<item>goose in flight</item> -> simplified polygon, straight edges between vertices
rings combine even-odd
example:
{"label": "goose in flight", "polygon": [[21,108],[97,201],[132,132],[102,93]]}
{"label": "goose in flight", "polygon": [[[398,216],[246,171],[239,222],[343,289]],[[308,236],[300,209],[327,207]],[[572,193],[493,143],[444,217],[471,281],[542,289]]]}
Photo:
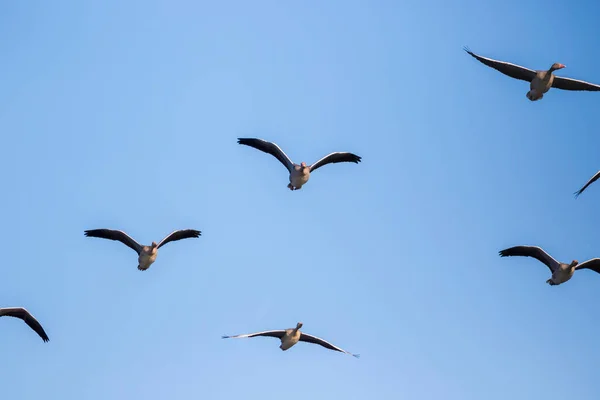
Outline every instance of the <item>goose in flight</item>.
{"label": "goose in flight", "polygon": [[583,81],[570,78],[555,76],[553,72],[557,70],[565,68],[565,64],[555,63],[547,70],[534,70],[510,63],[480,56],[471,52],[466,46],[464,50],[473,57],[482,63],[510,77],[521,80],[530,82],[530,91],[525,95],[529,100],[534,101],[542,99],[543,96],[551,87],[565,90],[576,91],[600,91],[600,85],[598,85]]}
{"label": "goose in flight", "polygon": [[11,307],[9,308],[0,308],[0,317],[4,316],[8,316],[18,318],[22,320],[33,330],[41,337],[44,342],[48,342],[49,340],[48,336],[39,322],[34,318],[32,314],[28,312],[25,308],[19,307]]}
{"label": "goose in flight", "polygon": [[95,229],[84,231],[86,237],[92,237],[101,238],[119,241],[134,250],[138,255],[138,270],[145,271],[155,262],[159,248],[170,242],[188,238],[197,238],[201,235],[201,231],[190,229],[173,231],[158,243],[153,241],[150,246],[145,246],[138,243],[123,231],[106,229]]}
{"label": "goose in flight", "polygon": [[600,178],[600,171],[598,171],[583,187],[574,193],[576,198],[590,185],[594,182]]}
{"label": "goose in flight", "polygon": [[260,139],[254,138],[238,138],[238,144],[246,145],[254,148],[266,153],[270,154],[279,160],[286,168],[289,172],[289,179],[290,183],[286,186],[291,190],[300,190],[302,186],[308,182],[311,172],[327,164],[343,162],[350,162],[357,163],[361,161],[361,157],[348,152],[335,152],[331,153],[309,166],[304,162],[298,165],[293,162],[281,149],[277,144]]}
{"label": "goose in flight", "polygon": [[222,336],[223,339],[228,338],[249,338],[257,336],[263,336],[279,338],[281,341],[280,349],[283,351],[287,350],[300,341],[316,344],[320,345],[328,349],[348,354],[358,358],[361,355],[350,353],[320,338],[299,331],[299,329],[304,325],[300,322],[298,322],[296,328],[292,329],[266,331],[248,334],[243,334],[232,336]]}
{"label": "goose in flight", "polygon": [[581,263],[576,260],[574,260],[569,264],[558,262],[541,248],[536,246],[516,246],[500,251],[499,253],[501,257],[512,256],[517,256],[532,257],[547,265],[553,276],[545,282],[551,285],[558,285],[571,279],[575,270],[586,269],[590,269],[600,274],[600,258],[594,258]]}

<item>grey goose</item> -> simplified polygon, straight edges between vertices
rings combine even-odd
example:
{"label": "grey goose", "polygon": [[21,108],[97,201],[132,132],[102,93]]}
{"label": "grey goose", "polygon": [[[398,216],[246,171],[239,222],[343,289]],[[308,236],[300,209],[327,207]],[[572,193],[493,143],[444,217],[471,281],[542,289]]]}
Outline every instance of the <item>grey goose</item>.
{"label": "grey goose", "polygon": [[281,342],[280,349],[283,351],[287,350],[296,344],[300,341],[316,344],[320,345],[328,349],[348,354],[357,358],[361,355],[350,353],[318,337],[301,332],[300,328],[304,325],[299,321],[294,329],[264,331],[250,334],[243,334],[232,336],[222,336],[223,339],[228,338],[249,338],[258,336],[262,336],[278,338]]}
{"label": "grey goose", "polygon": [[296,164],[285,154],[277,144],[256,138],[238,138],[238,144],[249,146],[266,153],[270,154],[279,160],[285,166],[289,173],[289,184],[286,186],[291,190],[299,190],[308,182],[311,173],[323,166],[332,163],[347,162],[358,163],[361,161],[361,157],[349,152],[334,152],[327,155],[316,162],[309,166],[304,162]]}
{"label": "grey goose", "polygon": [[593,84],[585,81],[562,77],[554,75],[554,71],[565,68],[565,64],[555,63],[547,70],[534,70],[511,63],[492,59],[475,54],[465,47],[464,50],[473,57],[485,65],[494,69],[510,77],[520,80],[530,82],[530,91],[525,95],[529,100],[534,101],[542,99],[544,94],[552,88],[573,91],[600,91],[600,85]]}
{"label": "grey goose", "polygon": [[545,282],[551,285],[559,285],[571,279],[575,271],[575,270],[586,269],[590,269],[600,274],[600,258],[594,258],[581,263],[576,260],[574,260],[569,264],[558,262],[541,248],[536,246],[528,246],[517,246],[502,250],[499,253],[501,257],[514,256],[521,256],[534,258],[545,264],[550,270],[553,276]]}
{"label": "grey goose", "polygon": [[107,229],[95,229],[84,231],[86,237],[93,237],[119,241],[134,250],[138,255],[138,270],[145,271],[155,262],[159,248],[170,242],[188,238],[197,238],[201,235],[201,231],[190,229],[180,230],[176,230],[172,232],[164,238],[158,243],[153,241],[150,246],[141,245],[123,231]]}

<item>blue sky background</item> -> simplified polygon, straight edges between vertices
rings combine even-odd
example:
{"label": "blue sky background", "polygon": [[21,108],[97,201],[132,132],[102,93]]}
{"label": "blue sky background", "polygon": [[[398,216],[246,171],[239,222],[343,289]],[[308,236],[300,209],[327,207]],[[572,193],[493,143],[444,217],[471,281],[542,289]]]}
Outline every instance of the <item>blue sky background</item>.
{"label": "blue sky background", "polygon": [[[462,50],[463,44],[482,55],[541,69],[557,61],[566,64],[562,75],[600,83],[598,2],[480,1],[154,1],[38,1],[0,3],[0,160],[3,194],[0,198],[3,253],[0,306],[25,306],[41,321],[52,341],[45,344],[19,320],[0,319],[2,397],[8,399],[280,399],[421,399],[476,400],[598,398],[600,275],[584,270],[563,286],[548,287],[549,270],[531,258],[500,259],[498,250],[518,244],[540,245],[562,262],[600,256],[600,184],[591,187],[576,201],[571,194],[600,168],[598,125],[600,94],[551,90],[539,103],[526,100],[527,83],[510,79],[474,60]],[[362,164],[338,164],[320,169],[301,191],[288,191],[286,170],[272,157],[236,143],[236,137],[260,137],[278,143],[294,161],[311,163],[332,151],[352,151],[363,157]],[[201,229],[202,238],[168,244],[148,272],[137,271],[135,252],[116,242],[83,237],[84,229],[121,228],[146,245],[177,228]],[[219,336],[290,327],[304,321],[304,330],[362,356],[359,360],[303,342],[283,353],[276,338],[222,340]]]}

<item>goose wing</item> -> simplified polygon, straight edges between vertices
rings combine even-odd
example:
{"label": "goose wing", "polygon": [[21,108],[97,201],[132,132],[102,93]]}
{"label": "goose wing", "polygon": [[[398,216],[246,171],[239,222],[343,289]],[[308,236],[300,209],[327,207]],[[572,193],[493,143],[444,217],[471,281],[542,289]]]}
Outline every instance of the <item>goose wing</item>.
{"label": "goose wing", "polygon": [[348,354],[358,358],[361,355],[351,353],[344,350],[322,339],[312,335],[301,332],[300,341],[316,344],[320,345],[328,349]]}
{"label": "goose wing", "polygon": [[257,336],[263,336],[279,338],[281,339],[285,334],[285,330],[272,330],[268,331],[264,331],[255,333],[245,334],[236,335],[232,336],[228,336],[226,335],[222,336],[223,339],[228,338],[249,338]]}
{"label": "goose wing", "polygon": [[5,316],[9,316],[21,319],[33,330],[41,337],[44,342],[48,342],[49,340],[48,336],[39,322],[34,318],[32,314],[28,312],[25,308],[17,307],[10,308],[0,308],[0,317]]}
{"label": "goose wing", "polygon": [[594,271],[598,273],[600,273],[600,258],[594,258],[577,265],[575,268],[576,270],[585,269],[589,269]]}
{"label": "goose wing", "polygon": [[568,78],[563,77],[555,76],[553,82],[552,87],[558,89],[574,91],[600,91],[600,85],[593,84],[585,81]]}
{"label": "goose wing", "polygon": [[512,256],[517,256],[532,257],[547,265],[552,273],[558,268],[560,264],[552,257],[541,248],[536,246],[516,246],[507,249],[501,250],[499,253],[501,257]]}
{"label": "goose wing", "polygon": [[270,154],[279,160],[288,170],[291,173],[294,164],[291,160],[281,149],[277,144],[260,139],[254,138],[238,138],[238,144],[246,145],[254,148],[263,152]]}
{"label": "goose wing", "polygon": [[138,243],[132,238],[124,232],[119,230],[101,229],[95,229],[93,230],[85,230],[85,237],[93,237],[119,241],[134,250],[139,255],[143,246]]}
{"label": "goose wing", "polygon": [[334,152],[322,158],[310,166],[310,172],[314,171],[320,167],[330,163],[349,162],[358,163],[361,161],[361,157],[349,152]]}
{"label": "goose wing", "polygon": [[598,171],[583,187],[574,193],[576,198],[590,185],[594,182],[600,178],[600,171]]}
{"label": "goose wing", "polygon": [[536,71],[514,64],[506,62],[480,56],[472,52],[467,48],[465,46],[464,50],[473,57],[482,63],[492,68],[493,68],[506,75],[513,78],[526,81],[531,82],[536,75]]}
{"label": "goose wing", "polygon": [[184,230],[176,230],[172,232],[159,242],[157,249],[166,244],[170,242],[188,238],[197,238],[201,235],[201,231],[190,229]]}

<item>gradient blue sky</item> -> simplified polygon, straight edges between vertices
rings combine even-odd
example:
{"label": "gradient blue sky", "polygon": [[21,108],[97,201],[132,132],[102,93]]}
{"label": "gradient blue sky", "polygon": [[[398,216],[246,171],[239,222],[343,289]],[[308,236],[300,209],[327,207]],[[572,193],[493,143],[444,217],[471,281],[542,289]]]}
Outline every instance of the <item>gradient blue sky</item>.
{"label": "gradient blue sky", "polygon": [[[463,44],[480,54],[541,69],[556,61],[566,64],[563,75],[599,83],[600,5],[596,2],[495,1],[225,1],[38,1],[0,3],[0,159],[3,193],[0,197],[3,253],[0,306],[26,306],[43,324],[52,341],[45,344],[19,320],[0,319],[2,399],[282,399],[422,399],[467,400],[598,399],[600,275],[584,270],[563,286],[548,287],[549,270],[531,258],[500,259],[498,250],[517,244],[540,245],[562,261],[600,256],[600,184],[591,187],[576,201],[571,194],[600,168],[598,125],[599,94],[551,90],[540,103],[526,100],[527,84],[501,75],[462,52]],[[320,169],[300,192],[288,191],[286,170],[271,156],[236,144],[236,137],[254,137],[275,141],[296,161],[312,162],[331,151],[351,151],[363,156],[362,164],[338,164]],[[136,254],[117,242],[84,238],[84,229],[122,228],[143,244],[160,239],[176,228],[200,228],[203,237],[167,245],[147,273],[136,270]],[[360,360],[303,342],[283,353],[271,338],[223,340],[219,336],[290,327],[304,321],[304,330],[361,355]]]}

